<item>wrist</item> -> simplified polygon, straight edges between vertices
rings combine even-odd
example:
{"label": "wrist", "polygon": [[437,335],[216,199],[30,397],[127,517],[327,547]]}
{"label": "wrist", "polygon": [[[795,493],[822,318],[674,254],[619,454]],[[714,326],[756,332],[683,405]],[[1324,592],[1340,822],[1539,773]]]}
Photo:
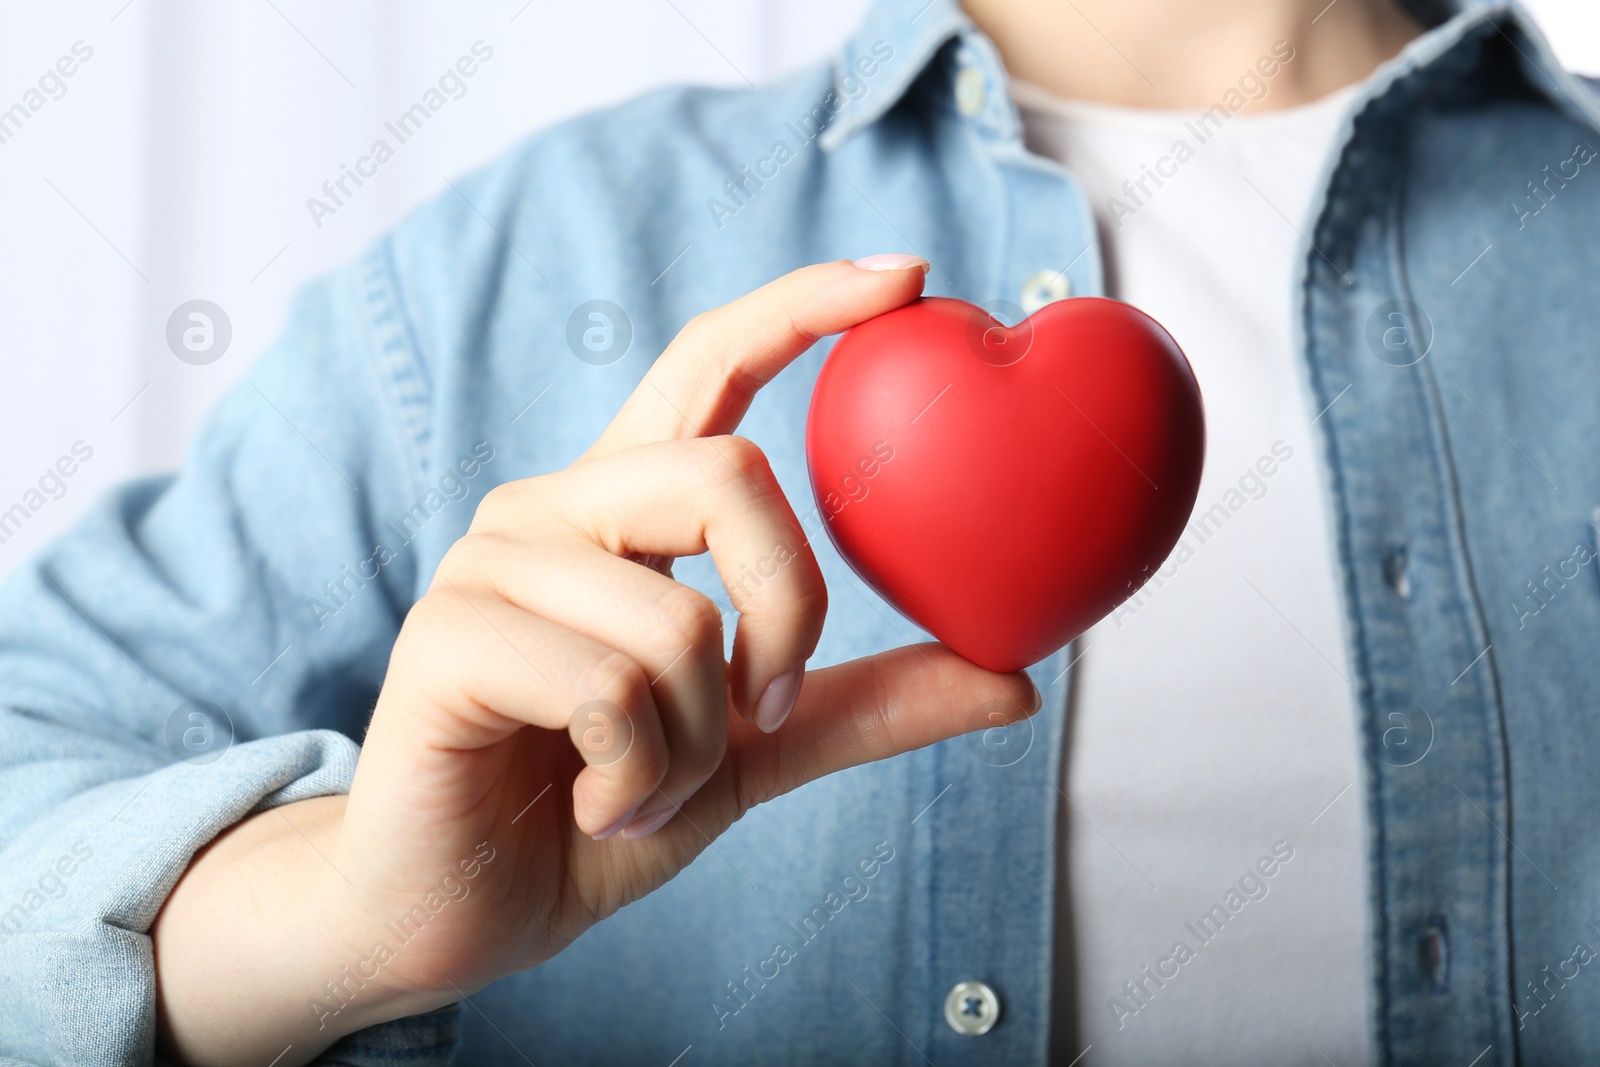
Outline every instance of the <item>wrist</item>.
{"label": "wrist", "polygon": [[[329,860],[342,821],[345,796],[315,798],[259,813],[230,828],[195,856],[150,928],[157,974],[158,1041],[163,1055],[184,1064],[277,1061],[279,1067],[306,1063],[339,1038],[376,1023],[413,1013],[406,996],[378,980],[349,981],[347,968],[360,967],[360,936],[366,924],[352,887]],[[448,1000],[416,1008],[424,1011]]]}
{"label": "wrist", "polygon": [[437,1009],[461,998],[453,988],[437,989],[422,983],[404,958],[405,934],[398,928],[381,900],[388,894],[371,894],[349,849],[341,848],[335,824],[325,840],[315,840],[321,858],[314,873],[315,886],[307,895],[306,925],[318,947],[314,963],[299,974],[305,1019],[319,1033],[332,1033],[330,1041],[373,1025]]}

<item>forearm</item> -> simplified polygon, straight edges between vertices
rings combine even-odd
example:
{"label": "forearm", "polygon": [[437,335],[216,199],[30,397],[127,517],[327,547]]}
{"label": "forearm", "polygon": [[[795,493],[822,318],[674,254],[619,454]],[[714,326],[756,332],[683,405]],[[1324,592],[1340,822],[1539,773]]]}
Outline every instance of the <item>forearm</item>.
{"label": "forearm", "polygon": [[346,801],[343,795],[310,799],[263,812],[241,821],[197,854],[152,925],[158,996],[158,1042],[163,1057],[188,1065],[252,1062],[288,1067],[309,1062],[341,1036],[380,1022],[432,1009],[449,1000],[406,996],[358,975],[364,922],[347,909],[351,889],[330,861]]}

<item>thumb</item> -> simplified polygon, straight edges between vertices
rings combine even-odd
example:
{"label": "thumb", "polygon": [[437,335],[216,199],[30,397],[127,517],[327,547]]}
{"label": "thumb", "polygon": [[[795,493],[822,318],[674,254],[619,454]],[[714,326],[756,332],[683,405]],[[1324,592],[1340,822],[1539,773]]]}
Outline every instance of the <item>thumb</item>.
{"label": "thumb", "polygon": [[997,674],[972,664],[938,643],[909,646],[807,673],[795,709],[783,726],[771,735],[742,729],[732,747],[746,802],[763,803],[818,778],[854,766],[898,755],[980,728],[1010,725],[1035,713],[1043,703],[1040,693],[1025,673]]}

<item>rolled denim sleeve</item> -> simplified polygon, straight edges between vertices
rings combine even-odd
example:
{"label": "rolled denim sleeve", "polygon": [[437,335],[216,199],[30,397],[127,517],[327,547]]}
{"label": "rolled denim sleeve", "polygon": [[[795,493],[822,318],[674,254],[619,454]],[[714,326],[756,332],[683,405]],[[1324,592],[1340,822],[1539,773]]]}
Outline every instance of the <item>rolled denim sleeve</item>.
{"label": "rolled denim sleeve", "polygon": [[[156,994],[149,926],[193,855],[222,830],[254,812],[347,789],[392,644],[419,583],[413,552],[375,553],[384,521],[414,505],[425,477],[430,403],[429,376],[406,323],[388,242],[296,298],[285,333],[210,415],[178,475],[132,483],[98,500],[73,530],[20,567],[0,587],[0,1056],[28,1063],[128,1064],[153,1062]],[[445,1063],[455,1043],[456,1012],[449,1009],[352,1035],[326,1054],[329,1063]]]}

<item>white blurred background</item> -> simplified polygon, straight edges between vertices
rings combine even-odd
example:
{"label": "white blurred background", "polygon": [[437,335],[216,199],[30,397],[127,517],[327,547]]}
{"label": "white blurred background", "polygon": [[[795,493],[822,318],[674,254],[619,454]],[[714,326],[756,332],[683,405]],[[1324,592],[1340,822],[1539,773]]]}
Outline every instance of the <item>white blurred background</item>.
{"label": "white blurred background", "polygon": [[[769,80],[826,56],[851,30],[868,0],[453,0],[448,4],[416,0],[0,0],[0,113],[14,105],[80,40],[93,53],[19,129],[0,126],[0,264],[0,513],[16,503],[77,440],[93,448],[93,457],[0,548],[0,576],[69,523],[98,490],[129,477],[174,467],[201,416],[279,330],[289,296],[301,282],[351,257],[454,175],[488,160],[530,130],[669,82],[739,84]],[[382,130],[480,38],[495,52],[453,100],[342,209],[315,227],[305,201],[365,151]],[[1581,72],[1600,73],[1600,6],[1593,0],[1527,0],[1564,62]],[[198,366],[178,361],[166,345],[166,322],[179,303],[198,298],[216,302],[232,320],[232,344],[220,361]]]}

